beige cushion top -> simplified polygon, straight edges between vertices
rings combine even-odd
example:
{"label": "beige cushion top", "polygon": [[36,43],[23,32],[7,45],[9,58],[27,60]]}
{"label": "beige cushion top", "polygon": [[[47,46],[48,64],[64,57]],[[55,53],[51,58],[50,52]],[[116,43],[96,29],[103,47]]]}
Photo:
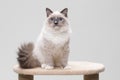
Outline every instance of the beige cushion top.
{"label": "beige cushion top", "polygon": [[14,71],[20,74],[33,75],[82,75],[95,74],[99,73],[103,71],[104,71],[105,68],[104,65],[97,63],[82,61],[83,62],[78,62],[74,61],[76,62],[71,62],[67,63],[71,66],[71,69],[63,69],[57,68],[50,70],[41,69],[40,67],[31,69],[23,69],[18,66],[20,65],[15,65],[13,69],[14,69]]}

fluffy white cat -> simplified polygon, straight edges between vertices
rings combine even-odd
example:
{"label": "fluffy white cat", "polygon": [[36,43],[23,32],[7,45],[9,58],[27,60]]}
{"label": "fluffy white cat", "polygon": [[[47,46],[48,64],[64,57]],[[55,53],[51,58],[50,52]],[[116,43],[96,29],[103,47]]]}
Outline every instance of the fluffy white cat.
{"label": "fluffy white cat", "polygon": [[36,43],[35,44],[31,43],[25,44],[20,47],[18,53],[18,58],[17,58],[20,65],[20,67],[25,68],[29,68],[38,67],[40,66],[45,69],[53,69],[55,67],[59,67],[64,68],[68,67],[68,59],[70,50],[69,49],[69,45],[71,29],[70,30],[68,19],[67,12],[68,14],[68,9],[66,8],[59,12],[57,11],[54,12],[48,8],[46,8],[47,19],[46,19],[42,30],[38,38]]}

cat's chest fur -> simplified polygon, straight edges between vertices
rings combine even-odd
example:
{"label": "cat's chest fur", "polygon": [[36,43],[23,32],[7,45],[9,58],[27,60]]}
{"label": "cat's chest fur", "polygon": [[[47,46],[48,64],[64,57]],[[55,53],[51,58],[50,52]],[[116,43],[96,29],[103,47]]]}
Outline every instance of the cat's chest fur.
{"label": "cat's chest fur", "polygon": [[42,38],[47,40],[48,42],[52,42],[52,44],[59,46],[65,44],[65,42],[69,40],[69,34],[65,32],[66,33],[62,32],[64,33],[43,33],[43,34]]}
{"label": "cat's chest fur", "polygon": [[44,52],[53,56],[55,57],[53,58],[59,57],[57,56],[61,57],[60,56],[62,57],[63,54],[67,51],[68,51],[69,47],[69,34],[67,33],[51,34],[53,33],[45,33],[44,35],[43,33],[42,39],[41,50],[43,50],[43,52]]}

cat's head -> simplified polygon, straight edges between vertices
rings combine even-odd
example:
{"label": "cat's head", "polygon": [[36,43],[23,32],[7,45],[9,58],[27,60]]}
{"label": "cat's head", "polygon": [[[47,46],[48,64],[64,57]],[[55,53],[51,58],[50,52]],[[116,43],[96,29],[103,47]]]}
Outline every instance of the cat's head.
{"label": "cat's head", "polygon": [[46,24],[48,28],[53,30],[58,31],[60,30],[63,31],[68,29],[68,17],[67,12],[68,14],[68,9],[66,8],[59,12],[59,11],[52,12],[54,11],[50,10],[52,9],[46,8],[46,12],[47,16],[46,14],[47,17]]}

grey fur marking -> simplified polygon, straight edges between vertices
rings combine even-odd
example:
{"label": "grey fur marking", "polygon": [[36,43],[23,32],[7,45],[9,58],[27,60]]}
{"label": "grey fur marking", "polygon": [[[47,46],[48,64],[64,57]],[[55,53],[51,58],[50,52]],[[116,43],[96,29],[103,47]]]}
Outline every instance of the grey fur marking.
{"label": "grey fur marking", "polygon": [[19,64],[21,68],[30,68],[39,67],[40,65],[39,61],[32,56],[33,53],[32,52],[34,47],[33,43],[29,43],[27,44],[21,45],[21,47],[17,50],[19,50],[18,53],[18,58],[17,59]]}
{"label": "grey fur marking", "polygon": [[61,12],[65,17],[69,17],[67,16],[68,12],[68,8],[66,8],[62,10]]}
{"label": "grey fur marking", "polygon": [[52,9],[46,8],[46,9],[47,17],[50,17],[48,16],[54,12],[51,10]]}

